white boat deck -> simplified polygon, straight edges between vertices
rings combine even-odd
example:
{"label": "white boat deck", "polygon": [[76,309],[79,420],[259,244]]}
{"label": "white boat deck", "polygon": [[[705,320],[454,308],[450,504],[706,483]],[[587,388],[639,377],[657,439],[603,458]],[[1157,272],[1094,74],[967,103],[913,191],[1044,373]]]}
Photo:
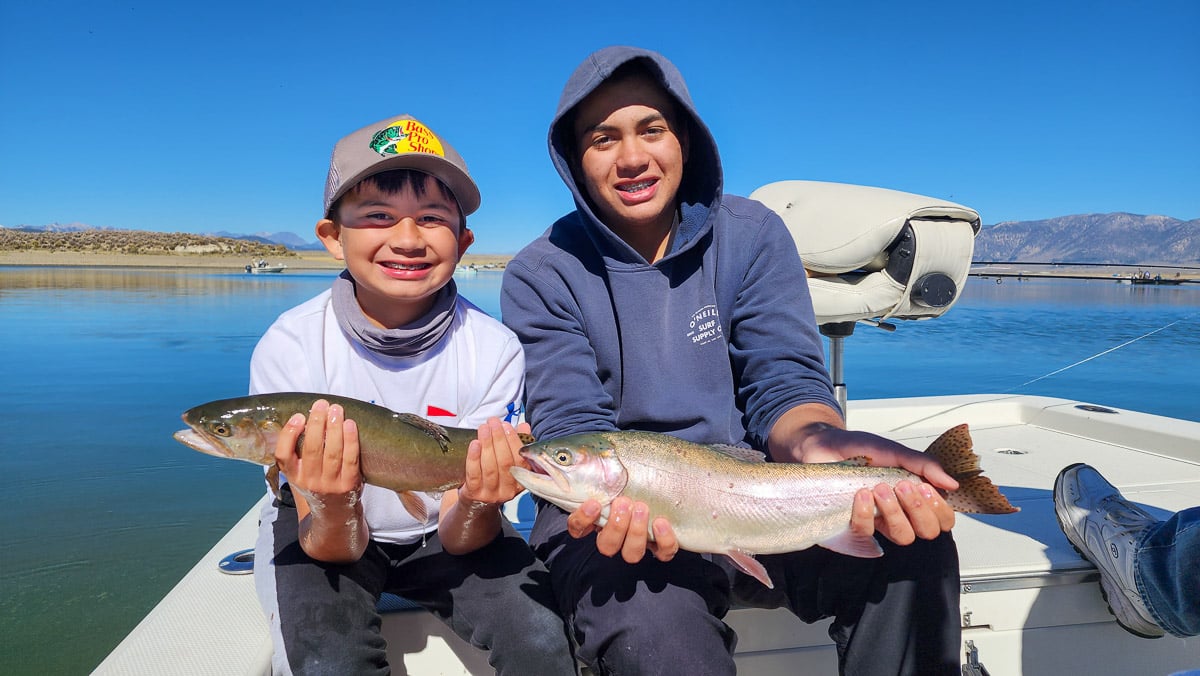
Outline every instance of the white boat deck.
{"label": "white boat deck", "polygon": [[[1003,516],[959,516],[955,531],[961,559],[964,656],[971,645],[990,674],[1167,674],[1200,667],[1200,638],[1147,640],[1134,637],[1117,626],[1101,598],[1094,569],[1076,554],[1059,530],[1053,513],[1052,486],[1059,469],[1078,461],[1092,464],[1128,496],[1161,515],[1200,504],[1200,424],[1116,409],[1088,410],[1077,402],[1039,397],[978,395],[850,402],[849,426],[878,433],[922,449],[945,429],[967,421],[985,472],[1022,512]],[[253,547],[258,509],[256,504],[96,670],[95,674],[264,674],[270,671],[270,645],[251,577],[219,573],[217,563],[229,554]],[[736,658],[740,674],[836,674],[836,657],[822,623],[807,626],[785,611],[737,609],[726,619],[740,634]],[[491,674],[484,654],[462,642],[431,615],[420,610],[389,613],[384,628],[396,674]]]}

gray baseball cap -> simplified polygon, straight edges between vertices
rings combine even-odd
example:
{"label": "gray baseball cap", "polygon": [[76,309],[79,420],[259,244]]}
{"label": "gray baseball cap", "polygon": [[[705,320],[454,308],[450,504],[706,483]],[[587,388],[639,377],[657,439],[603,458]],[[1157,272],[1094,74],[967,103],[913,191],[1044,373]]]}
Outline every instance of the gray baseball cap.
{"label": "gray baseball cap", "polygon": [[364,127],[342,138],[335,146],[331,158],[324,199],[324,214],[328,218],[330,208],[335,201],[364,179],[372,175],[395,169],[413,169],[432,175],[440,180],[452,191],[465,216],[473,213],[480,206],[480,194],[477,186],[470,176],[465,161],[451,145],[418,120],[408,115],[397,115]]}

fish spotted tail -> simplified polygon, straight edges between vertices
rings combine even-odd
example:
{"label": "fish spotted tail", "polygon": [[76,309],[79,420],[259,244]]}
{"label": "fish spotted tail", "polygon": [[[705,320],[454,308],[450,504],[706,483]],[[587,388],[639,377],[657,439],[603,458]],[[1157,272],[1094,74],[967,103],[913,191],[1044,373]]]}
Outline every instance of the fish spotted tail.
{"label": "fish spotted tail", "polygon": [[926,452],[937,460],[942,466],[959,484],[959,489],[945,493],[946,502],[957,512],[980,514],[1005,514],[1018,512],[1019,508],[1012,505],[987,476],[983,476],[979,457],[974,451],[968,425],[964,423],[949,429],[931,443]]}

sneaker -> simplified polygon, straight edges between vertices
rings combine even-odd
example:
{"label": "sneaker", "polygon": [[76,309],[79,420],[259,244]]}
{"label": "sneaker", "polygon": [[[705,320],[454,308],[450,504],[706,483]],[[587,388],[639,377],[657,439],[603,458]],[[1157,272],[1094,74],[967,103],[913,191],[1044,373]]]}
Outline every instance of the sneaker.
{"label": "sneaker", "polygon": [[1131,633],[1144,638],[1160,638],[1165,633],[1152,618],[1137,589],[1134,575],[1135,547],[1145,528],[1160,521],[1149,513],[1124,499],[1116,488],[1108,482],[1092,467],[1080,463],[1064,468],[1056,479],[1054,489],[1055,510],[1059,524],[1067,538],[1079,553],[1098,568],[1102,593],[1119,625]]}

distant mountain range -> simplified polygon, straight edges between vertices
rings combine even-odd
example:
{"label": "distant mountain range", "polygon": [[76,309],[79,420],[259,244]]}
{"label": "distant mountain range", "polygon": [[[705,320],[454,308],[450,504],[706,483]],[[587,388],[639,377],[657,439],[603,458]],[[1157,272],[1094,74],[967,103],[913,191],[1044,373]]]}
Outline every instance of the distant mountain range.
{"label": "distant mountain range", "polygon": [[[984,226],[976,239],[973,259],[977,261],[1048,263],[1085,263],[1139,265],[1200,265],[1200,219],[1186,221],[1164,216],[1112,213],[1076,215],[1033,221],[1011,221]],[[204,235],[284,246],[294,251],[321,250],[320,242],[309,242],[292,232],[246,234],[215,231]],[[98,228],[80,223],[54,224],[39,226],[20,225],[8,229],[23,232],[71,232],[89,230],[118,230],[114,228]]]}
{"label": "distant mountain range", "polygon": [[257,241],[270,244],[279,244],[295,251],[323,250],[324,246],[319,242],[308,242],[293,232],[259,233],[250,235],[223,231],[211,233],[205,233],[213,236]]}
{"label": "distant mountain range", "polygon": [[1164,216],[1112,213],[1067,216],[1043,220],[1002,222],[982,229],[975,240],[974,261],[1150,265],[1158,264],[1181,265],[1200,265],[1200,219],[1184,221]]}

